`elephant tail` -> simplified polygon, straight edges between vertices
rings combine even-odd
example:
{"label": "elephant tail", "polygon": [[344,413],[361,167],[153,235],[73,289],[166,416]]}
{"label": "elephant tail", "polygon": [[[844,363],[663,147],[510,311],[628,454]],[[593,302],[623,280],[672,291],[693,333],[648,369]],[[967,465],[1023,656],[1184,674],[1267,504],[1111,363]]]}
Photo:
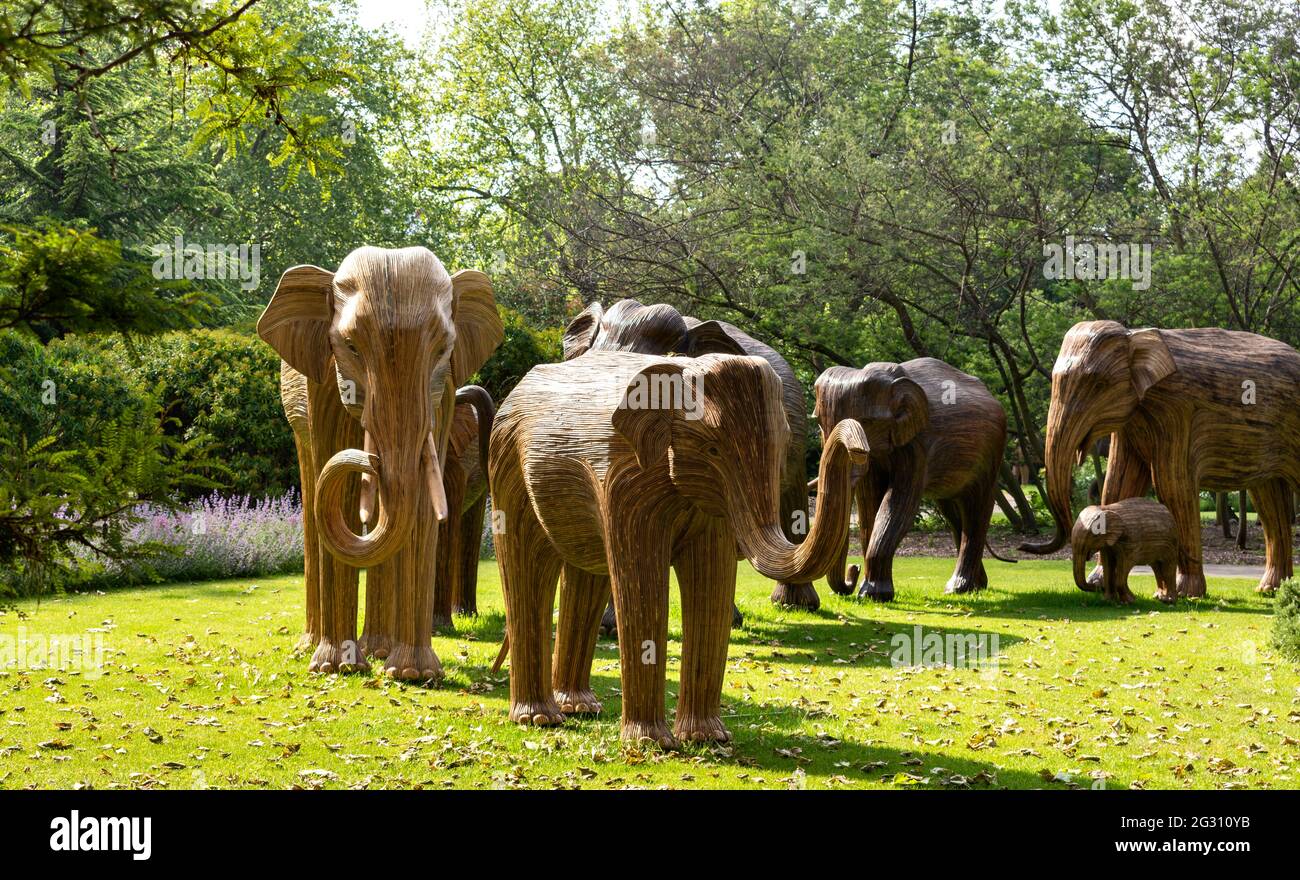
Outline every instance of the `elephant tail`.
{"label": "elephant tail", "polygon": [[999,555],[993,548],[993,547],[986,537],[985,542],[985,547],[990,555],[997,560],[1013,564],[1018,563],[1019,559],[1006,558]]}
{"label": "elephant tail", "polygon": [[456,390],[456,403],[466,402],[473,406],[477,415],[479,427],[479,442],[480,466],[486,475],[487,469],[489,442],[496,410],[493,399],[487,390],[477,385],[466,385]]}
{"label": "elephant tail", "polygon": [[498,673],[508,654],[509,650],[509,638],[508,633],[503,637],[502,644],[491,671],[494,675]]}

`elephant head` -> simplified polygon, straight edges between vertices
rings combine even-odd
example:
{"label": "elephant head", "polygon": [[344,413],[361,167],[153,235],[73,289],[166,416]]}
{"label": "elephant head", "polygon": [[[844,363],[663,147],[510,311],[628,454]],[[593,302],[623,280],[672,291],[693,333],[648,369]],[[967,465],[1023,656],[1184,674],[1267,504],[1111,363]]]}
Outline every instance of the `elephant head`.
{"label": "elephant head", "polygon": [[864,429],[872,455],[885,455],[908,444],[929,426],[929,404],[924,391],[899,365],[891,363],[871,363],[860,369],[845,367],[833,367],[822,373],[815,383],[815,415],[825,439],[837,424],[845,419],[854,419]]}
{"label": "elephant head", "polygon": [[[613,416],[613,426],[634,452],[642,470],[666,463],[675,488],[705,513],[725,517],[732,526],[741,551],[762,575],[780,581],[806,581],[821,576],[836,562],[841,536],[847,526],[849,506],[848,473],[852,464],[865,462],[869,450],[862,427],[849,420],[831,429],[819,472],[822,499],[810,533],[802,544],[791,543],[782,531],[779,483],[789,432],[783,408],[781,381],[766,359],[750,356],[710,355],[645,366],[628,384],[623,403]],[[681,405],[665,406],[663,390],[658,395],[658,406],[637,405],[657,401],[645,388],[682,389],[675,399]]]}
{"label": "elephant head", "polygon": [[1072,552],[1074,579],[1077,587],[1083,591],[1094,592],[1097,586],[1088,582],[1085,572],[1086,561],[1102,549],[1115,546],[1123,535],[1122,523],[1118,516],[1107,516],[1107,512],[1095,505],[1084,508],[1075,524],[1070,537]]}
{"label": "elephant head", "polygon": [[1033,553],[1052,553],[1064,546],[1071,523],[1071,494],[1074,467],[1097,440],[1123,427],[1154,385],[1176,372],[1176,365],[1159,329],[1128,330],[1114,321],[1079,322],[1066,333],[1052,375],[1052,391],[1047,422],[1045,457],[1047,504],[1054,518],[1055,536],[1042,544],[1024,543],[1019,549]]}
{"label": "elephant head", "polygon": [[[259,335],[279,353],[284,362],[316,383],[337,383],[342,404],[365,428],[365,449],[342,449],[325,463],[318,476],[315,513],[324,545],[341,561],[357,567],[371,567],[388,559],[406,544],[424,493],[440,521],[447,516],[440,457],[456,388],[476,372],[503,338],[503,328],[496,311],[491,285],[484,273],[468,270],[449,275],[435,254],[422,247],[395,249],[363,247],[351,252],[333,273],[311,265],[287,269],[257,325]],[[355,471],[370,479],[382,499],[376,522],[365,536],[356,535],[347,523],[342,502],[345,477]]]}
{"label": "elephant head", "polygon": [[745,355],[746,351],[719,321],[699,321],[683,316],[673,307],[663,304],[646,306],[634,299],[624,299],[616,303],[606,312],[598,302],[593,302],[569,323],[564,335],[563,344],[564,359],[569,360],[589,351],[623,351],[657,355],[682,354],[698,356],[710,353]]}

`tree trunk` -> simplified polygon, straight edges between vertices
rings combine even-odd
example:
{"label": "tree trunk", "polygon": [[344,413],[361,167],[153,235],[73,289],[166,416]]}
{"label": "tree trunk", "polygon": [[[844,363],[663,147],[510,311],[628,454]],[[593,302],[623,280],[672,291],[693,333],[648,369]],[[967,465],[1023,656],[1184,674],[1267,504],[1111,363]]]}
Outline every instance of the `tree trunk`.
{"label": "tree trunk", "polygon": [[[1004,460],[1001,465],[1000,473],[1002,484],[1007,490],[1013,501],[1019,515],[1020,523],[1016,528],[1021,534],[1039,535],[1039,529],[1032,506],[1025,495],[1015,474],[1009,464]],[[1000,491],[996,498],[1001,499]]]}
{"label": "tree trunk", "polygon": [[1239,512],[1236,545],[1239,549],[1245,550],[1247,546],[1248,525],[1247,512],[1248,508],[1247,493],[1244,489],[1239,491],[1239,499],[1238,506]]}
{"label": "tree trunk", "polygon": [[1215,493],[1216,503],[1216,525],[1220,527],[1225,540],[1232,538],[1231,519],[1228,503],[1227,493],[1220,491]]}

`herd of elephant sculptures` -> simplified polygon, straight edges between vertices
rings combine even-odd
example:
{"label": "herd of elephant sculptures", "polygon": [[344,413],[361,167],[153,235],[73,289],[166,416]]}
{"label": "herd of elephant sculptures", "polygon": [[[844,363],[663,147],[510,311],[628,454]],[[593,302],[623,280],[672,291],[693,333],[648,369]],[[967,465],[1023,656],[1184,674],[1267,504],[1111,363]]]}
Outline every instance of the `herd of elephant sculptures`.
{"label": "herd of elephant sculptures", "polygon": [[[258,334],[282,356],[281,398],[296,441],[304,500],[306,633],[312,672],[364,670],[374,658],[396,679],[437,680],[443,674],[430,635],[457,613],[474,613],[478,551],[488,497],[506,612],[512,721],[557,725],[568,715],[600,712],[589,676],[599,632],[617,629],[621,654],[622,737],[659,743],[729,740],[719,712],[739,558],[775,582],[773,603],[815,609],[820,576],[836,593],[891,600],[893,555],[926,499],[940,510],[952,530],[958,561],[945,591],[959,594],[988,586],[983,560],[1007,432],[1004,408],[979,380],[933,358],[827,369],[815,382],[815,416],[823,441],[815,518],[808,514],[805,391],[780,354],[727,322],[695,320],[666,305],[592,303],[568,325],[562,362],[534,367],[496,409],[486,390],[467,383],[504,339],[491,284],[481,271],[448,272],[428,249],[362,247],[349,254],[334,272],[304,265],[286,271],[258,324]],[[1114,321],[1090,321],[1069,329],[1054,368],[1046,437],[1046,494],[1055,536],[1020,550],[1048,554],[1072,542],[1076,584],[1120,603],[1133,601],[1125,580],[1134,564],[1152,564],[1161,600],[1204,596],[1198,489],[1249,488],[1265,534],[1267,565],[1259,590],[1270,591],[1291,574],[1292,488],[1300,484],[1300,352],[1267,337],[1218,329],[1128,330]],[[1112,439],[1100,506],[1086,508],[1071,529],[1073,468],[1088,448],[1106,435]],[[665,716],[670,566],[681,588],[682,676],[674,727]],[[845,568],[855,502],[866,571]],[[364,630],[357,638],[357,588],[359,570],[367,569]],[[1085,579],[1084,561],[1095,553],[1101,564]]]}

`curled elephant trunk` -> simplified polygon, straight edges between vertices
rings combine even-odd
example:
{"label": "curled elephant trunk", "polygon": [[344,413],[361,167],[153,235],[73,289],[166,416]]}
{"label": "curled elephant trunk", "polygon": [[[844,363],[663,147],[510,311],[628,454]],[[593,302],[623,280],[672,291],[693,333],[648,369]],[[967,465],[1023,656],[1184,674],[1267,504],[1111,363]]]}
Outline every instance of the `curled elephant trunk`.
{"label": "curled elephant trunk", "polygon": [[466,385],[456,390],[455,399],[457,404],[464,402],[473,406],[477,416],[479,431],[478,446],[479,444],[480,466],[485,474],[487,470],[489,442],[495,416],[495,404],[487,390],[477,385]]}
{"label": "curled elephant trunk", "polygon": [[[398,465],[384,465],[386,457],[363,449],[345,449],[337,453],[326,462],[318,478],[315,508],[321,539],[329,551],[342,562],[355,567],[373,567],[388,560],[407,544],[414,522],[421,484],[413,463],[403,468],[401,456],[390,456]],[[447,509],[441,466],[432,432],[428,432],[419,447],[418,462],[424,477],[423,488],[429,493],[435,513],[441,521],[446,519]],[[375,521],[365,535],[356,534],[345,517],[347,478],[352,473],[360,473],[367,483],[362,490],[362,506],[367,520]],[[376,504],[373,486],[377,488],[381,500]]]}
{"label": "curled elephant trunk", "polygon": [[1017,547],[1021,551],[1036,554],[1048,554],[1060,550],[1067,542],[1072,521],[1071,510],[1071,497],[1074,465],[1077,452],[1087,439],[1088,435],[1086,428],[1077,427],[1068,431],[1054,423],[1061,420],[1061,415],[1052,410],[1049,414],[1049,425],[1047,447],[1045,451],[1047,504],[1054,520],[1054,534],[1048,541],[1041,543],[1024,542]]}
{"label": "curled elephant trunk", "polygon": [[792,544],[785,536],[780,523],[776,521],[755,523],[742,530],[738,538],[742,550],[753,566],[765,577],[784,582],[811,581],[823,576],[833,565],[838,564],[851,506],[850,472],[852,465],[866,463],[869,449],[865,433],[858,421],[846,419],[835,426],[828,439],[821,463],[818,478],[820,490],[817,512],[809,534],[802,544]]}
{"label": "curled elephant trunk", "polygon": [[1080,590],[1086,591],[1090,591],[1086,578],[1085,571],[1085,555],[1082,547],[1074,548],[1073,555],[1073,574],[1076,585]]}

